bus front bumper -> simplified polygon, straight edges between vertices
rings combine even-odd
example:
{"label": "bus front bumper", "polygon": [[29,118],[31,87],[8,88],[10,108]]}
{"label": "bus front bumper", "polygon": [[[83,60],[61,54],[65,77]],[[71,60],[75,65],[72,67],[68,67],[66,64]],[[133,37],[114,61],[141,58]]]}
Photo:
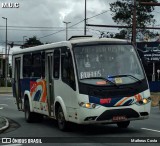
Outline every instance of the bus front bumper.
{"label": "bus front bumper", "polygon": [[142,105],[140,106],[135,104],[130,106],[112,107],[108,107],[100,106],[99,108],[95,109],[89,109],[81,107],[78,110],[77,108],[77,113],[79,118],[77,120],[78,124],[87,124],[109,123],[115,123],[123,121],[127,121],[138,120],[145,119],[149,118],[150,110],[151,103],[146,103],[148,104]]}

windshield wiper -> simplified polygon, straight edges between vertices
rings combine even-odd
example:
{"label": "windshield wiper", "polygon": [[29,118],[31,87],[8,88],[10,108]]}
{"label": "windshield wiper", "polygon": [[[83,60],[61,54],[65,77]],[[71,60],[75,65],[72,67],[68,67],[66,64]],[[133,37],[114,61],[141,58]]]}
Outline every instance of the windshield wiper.
{"label": "windshield wiper", "polygon": [[79,80],[92,79],[102,79],[106,81],[107,82],[111,83],[117,87],[120,87],[114,82],[113,82],[106,78],[102,77],[91,77],[87,78],[84,78]]}
{"label": "windshield wiper", "polygon": [[141,83],[142,81],[134,76],[132,75],[125,74],[123,75],[119,75],[109,76],[109,78],[124,77],[128,77],[133,78],[139,82]]}

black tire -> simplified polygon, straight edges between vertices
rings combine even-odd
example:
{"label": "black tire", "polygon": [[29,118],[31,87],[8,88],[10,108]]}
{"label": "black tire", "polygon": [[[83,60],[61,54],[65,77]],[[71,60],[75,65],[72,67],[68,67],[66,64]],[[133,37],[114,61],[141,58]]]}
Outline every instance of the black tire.
{"label": "black tire", "polygon": [[65,117],[61,106],[59,106],[58,109],[57,116],[57,120],[58,128],[62,131],[67,131],[69,126],[68,124],[69,124],[65,119]]}
{"label": "black tire", "polygon": [[32,112],[30,112],[30,107],[29,100],[28,99],[24,101],[24,107],[25,119],[28,123],[29,121],[29,123],[34,121],[34,116]]}
{"label": "black tire", "polygon": [[41,122],[43,119],[43,115],[36,113],[30,112],[30,106],[28,98],[26,101],[25,99],[24,106],[25,119],[28,123],[37,122]]}
{"label": "black tire", "polygon": [[119,128],[127,128],[129,126],[130,122],[131,121],[126,121],[122,122],[118,122],[117,125]]}

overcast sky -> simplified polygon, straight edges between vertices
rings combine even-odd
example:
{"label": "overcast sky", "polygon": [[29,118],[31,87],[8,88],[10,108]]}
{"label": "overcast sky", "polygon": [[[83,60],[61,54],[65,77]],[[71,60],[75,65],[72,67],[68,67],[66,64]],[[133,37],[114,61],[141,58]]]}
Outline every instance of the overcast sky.
{"label": "overcast sky", "polygon": [[[67,21],[72,22],[67,26],[71,26],[79,22],[84,20],[84,8],[85,0],[0,0],[0,46],[4,47],[5,43],[5,27],[6,21],[1,17],[6,17],[8,20],[8,42],[14,42],[18,44],[23,44],[23,36],[28,36],[24,39],[35,36],[43,42],[43,43],[48,42],[53,42],[65,40],[65,23],[64,25],[63,21]],[[103,14],[88,20],[88,24],[104,24],[110,25],[115,24],[112,19],[111,12],[106,10],[110,9],[109,3],[116,1],[117,0],[87,0],[87,18],[94,16],[102,12],[107,11],[107,12]],[[68,37],[75,35],[84,35],[84,22],[82,22],[77,25],[73,27],[69,28]],[[96,30],[102,30],[112,32],[117,32],[117,29],[111,28],[104,28],[88,27],[87,34],[95,36],[100,36],[100,33]],[[19,3],[19,8],[2,8],[2,3],[6,2]],[[156,21],[156,25],[160,24],[160,19],[159,15],[160,11],[157,7],[155,13],[154,11]],[[58,33],[59,30],[64,30]],[[48,37],[44,37],[48,35]],[[0,51],[1,53],[1,48]]]}

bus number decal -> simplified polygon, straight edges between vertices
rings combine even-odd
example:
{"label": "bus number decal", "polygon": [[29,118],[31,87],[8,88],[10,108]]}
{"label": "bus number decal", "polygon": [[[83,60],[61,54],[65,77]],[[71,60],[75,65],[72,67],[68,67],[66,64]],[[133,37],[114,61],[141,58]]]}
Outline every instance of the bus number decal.
{"label": "bus number decal", "polygon": [[107,104],[111,103],[111,98],[108,98],[104,99],[100,99],[100,104]]}

